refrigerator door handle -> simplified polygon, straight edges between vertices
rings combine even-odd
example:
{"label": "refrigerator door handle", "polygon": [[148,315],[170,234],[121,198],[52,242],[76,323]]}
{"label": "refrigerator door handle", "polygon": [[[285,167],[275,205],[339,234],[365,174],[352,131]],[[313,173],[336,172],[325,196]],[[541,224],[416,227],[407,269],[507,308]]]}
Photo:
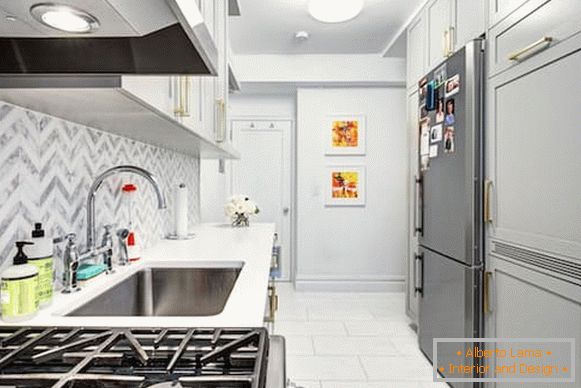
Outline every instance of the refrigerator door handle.
{"label": "refrigerator door handle", "polygon": [[414,197],[414,236],[418,235],[423,235],[423,195],[422,178],[415,176]]}
{"label": "refrigerator door handle", "polygon": [[415,260],[416,266],[415,264],[414,285],[414,295],[420,294],[421,297],[423,294],[423,285],[424,279],[423,266],[424,268],[423,262],[423,258],[424,260],[423,254],[415,254]]}

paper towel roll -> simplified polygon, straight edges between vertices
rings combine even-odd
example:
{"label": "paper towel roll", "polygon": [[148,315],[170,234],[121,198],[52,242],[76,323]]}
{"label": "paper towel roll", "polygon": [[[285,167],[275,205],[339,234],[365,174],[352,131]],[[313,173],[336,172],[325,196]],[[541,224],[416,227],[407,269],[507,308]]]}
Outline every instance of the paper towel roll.
{"label": "paper towel roll", "polygon": [[178,187],[175,194],[175,204],[174,208],[175,224],[175,233],[178,238],[185,238],[188,233],[188,190],[185,184],[181,183]]}

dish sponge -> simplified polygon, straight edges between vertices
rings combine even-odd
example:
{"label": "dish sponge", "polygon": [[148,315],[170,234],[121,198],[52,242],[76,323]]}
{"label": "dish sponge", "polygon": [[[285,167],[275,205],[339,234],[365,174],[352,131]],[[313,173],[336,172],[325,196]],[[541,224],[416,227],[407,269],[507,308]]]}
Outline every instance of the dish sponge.
{"label": "dish sponge", "polygon": [[86,263],[80,265],[77,271],[77,280],[82,281],[86,281],[95,277],[106,271],[107,266],[103,264],[90,264]]}

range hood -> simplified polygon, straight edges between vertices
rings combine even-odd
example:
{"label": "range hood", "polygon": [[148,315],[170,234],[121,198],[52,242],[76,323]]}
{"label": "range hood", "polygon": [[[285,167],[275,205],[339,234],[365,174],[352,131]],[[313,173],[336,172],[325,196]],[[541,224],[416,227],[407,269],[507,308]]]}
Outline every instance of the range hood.
{"label": "range hood", "polygon": [[217,53],[216,47],[195,0],[55,0],[58,5],[68,6],[85,12],[98,20],[99,27],[89,33],[71,33],[52,28],[42,23],[30,11],[43,0],[13,0],[0,1],[0,75],[8,76],[33,75],[37,76],[72,75],[217,75]]}

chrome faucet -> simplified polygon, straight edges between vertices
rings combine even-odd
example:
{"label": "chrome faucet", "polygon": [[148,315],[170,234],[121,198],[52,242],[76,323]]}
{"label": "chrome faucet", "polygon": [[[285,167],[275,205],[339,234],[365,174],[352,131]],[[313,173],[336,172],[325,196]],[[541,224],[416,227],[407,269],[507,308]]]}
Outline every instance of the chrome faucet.
{"label": "chrome faucet", "polygon": [[[153,187],[157,197],[159,209],[166,209],[166,201],[157,179],[148,171],[139,167],[128,165],[116,166],[105,171],[98,176],[90,187],[87,200],[87,243],[86,250],[81,254],[76,244],[76,235],[72,233],[62,238],[54,239],[55,244],[67,241],[67,245],[63,254],[64,268],[63,281],[64,279],[64,288],[63,293],[69,293],[80,290],[77,283],[77,270],[80,262],[100,256],[103,256],[103,263],[107,268],[107,273],[113,273],[112,259],[113,253],[113,236],[112,231],[113,225],[106,225],[101,247],[96,247],[95,236],[95,197],[97,192],[105,179],[118,173],[133,173],[144,177]],[[126,239],[129,233],[128,229],[119,229],[117,233],[120,245],[120,265],[127,265],[129,261],[127,253]]]}
{"label": "chrome faucet", "polygon": [[87,201],[87,250],[91,251],[95,249],[95,197],[97,192],[105,179],[116,174],[129,172],[139,175],[145,178],[153,187],[157,197],[158,205],[159,209],[166,209],[166,201],[157,179],[151,173],[144,169],[139,167],[128,165],[121,165],[109,169],[100,174],[94,181],[89,190]]}

